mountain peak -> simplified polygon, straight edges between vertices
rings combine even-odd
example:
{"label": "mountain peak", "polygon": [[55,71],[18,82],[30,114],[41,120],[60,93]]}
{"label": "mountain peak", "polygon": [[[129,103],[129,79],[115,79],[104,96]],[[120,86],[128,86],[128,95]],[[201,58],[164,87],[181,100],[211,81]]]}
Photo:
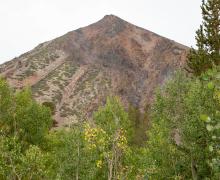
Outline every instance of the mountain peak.
{"label": "mountain peak", "polygon": [[114,15],[106,15],[103,19],[89,26],[84,27],[48,42],[43,43],[36,48],[29,52],[24,54],[19,57],[0,66],[0,75],[6,78],[10,85],[18,89],[28,85],[32,88],[34,98],[40,103],[49,102],[55,105],[54,119],[61,125],[66,125],[90,118],[93,111],[97,110],[98,106],[105,102],[107,96],[111,95],[121,97],[123,104],[128,107],[130,104],[142,110],[146,107],[146,104],[152,100],[154,91],[157,86],[162,83],[178,68],[184,65],[188,48],[175,42],[157,35],[146,30],[131,24]]}
{"label": "mountain peak", "polygon": [[115,15],[111,14],[109,15],[105,15],[99,22],[111,24],[118,23],[128,23],[126,21]]}
{"label": "mountain peak", "polygon": [[110,15],[106,15],[102,18],[105,19],[110,19],[108,20],[117,19],[122,19],[117,16],[112,14],[108,14]]}

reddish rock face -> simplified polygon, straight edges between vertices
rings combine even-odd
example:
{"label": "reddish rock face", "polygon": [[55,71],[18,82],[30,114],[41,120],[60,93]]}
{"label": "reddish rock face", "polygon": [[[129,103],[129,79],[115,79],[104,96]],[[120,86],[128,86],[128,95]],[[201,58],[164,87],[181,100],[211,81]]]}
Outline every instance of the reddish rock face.
{"label": "reddish rock face", "polygon": [[59,38],[41,44],[31,51],[24,54],[0,66],[1,75],[6,77],[11,86],[18,88],[28,85],[32,87],[34,97],[41,102],[53,102],[56,106],[55,118],[61,126],[62,125],[84,120],[91,116],[92,112],[97,109],[98,105],[104,103],[107,96],[115,95],[120,97],[125,105],[131,104],[142,109],[152,101],[155,88],[163,84],[163,82],[171,76],[173,72],[185,64],[188,47],[182,45],[166,38],[160,36],[154,33],[131,24],[113,15],[108,15],[96,23],[80,29],[70,32]]}

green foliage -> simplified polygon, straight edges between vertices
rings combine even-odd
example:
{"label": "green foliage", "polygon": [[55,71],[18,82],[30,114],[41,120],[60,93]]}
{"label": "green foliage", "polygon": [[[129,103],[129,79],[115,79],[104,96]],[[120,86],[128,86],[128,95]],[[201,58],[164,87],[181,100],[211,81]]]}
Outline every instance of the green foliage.
{"label": "green foliage", "polygon": [[17,138],[11,137],[12,138],[5,137],[1,137],[0,142],[0,149],[1,153],[0,158],[0,179],[37,179],[44,179],[49,177],[48,174],[49,176],[50,165],[48,159],[48,155],[44,153],[36,146],[31,146],[24,152],[23,153],[21,144]]}
{"label": "green foliage", "polygon": [[0,126],[4,135],[13,135],[18,137],[24,142],[34,144],[38,144],[42,141],[44,136],[48,131],[51,126],[51,114],[49,108],[47,108],[38,104],[32,99],[30,89],[25,89],[16,93],[15,93],[9,88],[5,80],[0,80],[0,94],[1,92],[0,101],[0,115],[1,117],[0,122]]}
{"label": "green foliage", "polygon": [[21,170],[19,166],[20,163],[21,165],[21,157],[22,155],[21,150],[21,146],[16,138],[8,138],[1,136],[0,141],[0,153],[1,151],[0,160],[0,179],[16,179],[16,178],[20,179],[21,174]]}
{"label": "green foliage", "polygon": [[210,156],[207,160],[207,162],[211,168],[213,179],[218,179],[220,176],[220,145],[219,147],[220,141],[220,92],[220,72],[217,68],[213,70],[208,72],[202,75],[202,78],[206,77],[207,85],[208,88],[214,92],[213,95],[212,100],[216,103],[215,112],[211,114],[204,114],[200,115],[200,119],[206,124],[206,132],[209,136],[210,137],[207,143]]}
{"label": "green foliage", "polygon": [[30,90],[26,89],[19,92],[13,92],[4,80],[0,80],[0,118],[0,124],[1,128],[0,137],[0,179],[89,179],[93,180],[98,179],[107,179],[111,180],[122,179],[212,179],[219,179],[220,175],[220,160],[219,152],[220,136],[219,131],[220,125],[220,75],[216,69],[207,71],[198,78],[190,78],[182,73],[175,74],[175,78],[169,81],[157,94],[155,102],[152,108],[151,117],[151,124],[147,131],[147,141],[145,145],[141,143],[134,143],[137,135],[146,137],[143,133],[137,134],[138,129],[144,131],[146,127],[140,128],[142,126],[149,126],[143,122],[147,116],[143,115],[136,109],[130,107],[127,114],[119,99],[115,97],[108,98],[105,105],[101,107],[94,114],[93,119],[91,124],[79,124],[75,126],[67,128],[49,131],[51,124],[51,117],[50,108],[46,105],[41,106],[32,99]]}
{"label": "green foliage", "polygon": [[25,91],[18,92],[15,97],[15,112],[14,119],[16,123],[17,129],[18,134],[21,139],[29,143],[34,144],[38,144],[42,142],[44,137],[48,132],[48,131],[52,124],[50,109],[40,105],[33,101],[31,97],[31,93],[30,90],[23,90]]}
{"label": "green foliage", "polygon": [[20,164],[22,172],[23,178],[24,179],[46,179],[49,177],[51,169],[50,169],[51,167],[49,154],[42,152],[42,151],[39,147],[35,146],[30,146],[23,156],[21,156],[21,160],[22,164]]}
{"label": "green foliage", "polygon": [[2,132],[6,132],[10,133],[11,132],[14,130],[13,123],[13,118],[12,114],[14,113],[14,105],[13,107],[14,100],[13,93],[11,89],[9,87],[5,80],[1,79],[0,80],[0,124],[1,130]]}
{"label": "green foliage", "polygon": [[152,178],[165,177],[163,178],[169,177],[175,179],[176,177],[186,179],[190,178],[197,179],[213,178],[213,171],[208,161],[211,157],[210,150],[210,144],[213,135],[207,133],[207,130],[211,131],[212,129],[209,124],[208,129],[206,122],[208,117],[206,114],[214,115],[218,110],[219,106],[216,100],[213,98],[215,93],[214,89],[215,85],[209,82],[205,82],[195,78],[189,78],[179,72],[176,77],[167,84],[157,96],[156,101],[153,107],[152,122],[152,126],[148,134],[149,141],[147,142],[148,156],[149,164],[150,164],[148,173]]}
{"label": "green foliage", "polygon": [[[128,143],[129,137],[132,142],[132,127],[128,115],[125,111],[118,98],[108,98],[105,107],[100,107],[98,111],[94,113],[94,117],[93,121],[97,124],[90,125],[88,124],[75,126],[70,128],[56,131],[52,131],[49,133],[43,146],[44,151],[50,154],[51,160],[51,165],[53,170],[50,174],[50,179],[117,179],[128,178],[136,179],[137,174],[141,174],[142,171],[137,169],[136,165],[141,165],[141,157],[136,154],[132,149],[133,149]],[[139,159],[138,163],[135,163],[135,159]]]}
{"label": "green foliage", "polygon": [[54,115],[55,113],[56,108],[53,102],[44,102],[41,104],[49,108],[50,108],[52,114]]}
{"label": "green foliage", "polygon": [[79,126],[69,129],[65,129],[51,132],[47,137],[48,142],[45,146],[46,150],[52,155],[53,159],[53,172],[52,179],[89,179],[95,179],[97,169],[96,164],[96,154],[89,151],[85,144],[84,137],[84,133],[83,126]]}
{"label": "green foliage", "polygon": [[0,80],[0,118],[0,124],[1,128],[0,137],[0,149],[1,153],[0,160],[0,179],[92,179],[116,179],[130,176],[135,177],[137,173],[130,165],[134,163],[131,159],[132,152],[128,145],[128,140],[132,141],[132,125],[129,120],[128,115],[125,111],[118,98],[108,98],[105,106],[100,108],[94,115],[95,127],[81,125],[63,129],[56,131],[49,131],[51,123],[50,103],[40,105],[32,99],[30,90],[26,89],[16,92],[9,88],[5,80]]}
{"label": "green foliage", "polygon": [[51,125],[51,114],[49,109],[36,103],[31,96],[31,92],[27,89],[15,93],[12,89],[11,90],[5,80],[0,79],[0,125],[1,129],[0,134],[0,150],[1,154],[0,159],[0,179],[44,179],[48,174],[50,166],[47,164],[48,160],[46,154],[40,150],[40,147],[33,145],[39,145],[43,142],[44,138],[48,131]]}
{"label": "green foliage", "polygon": [[188,67],[189,71],[194,73],[195,75],[199,75],[203,72],[204,72],[208,69],[220,64],[220,31],[219,27],[220,21],[220,0],[203,0],[202,7],[201,5],[203,21],[202,24],[197,32],[196,31],[197,50],[196,50],[192,48],[189,54],[188,59]]}
{"label": "green foliage", "polygon": [[129,146],[129,142],[132,142],[133,134],[132,124],[128,117],[128,115],[121,104],[119,99],[115,97],[116,98],[108,98],[105,107],[100,107],[98,111],[94,113],[94,121],[96,122],[96,126],[94,127],[87,125],[85,129],[85,139],[88,144],[88,148],[97,153],[98,157],[96,164],[101,171],[99,171],[99,177],[102,177],[102,179],[117,179],[124,176],[128,173],[128,169],[122,169],[125,167],[126,155],[129,154],[130,150]]}
{"label": "green foliage", "polygon": [[112,135],[120,128],[122,128],[126,130],[126,134],[129,136],[129,140],[131,140],[133,136],[133,131],[132,127],[133,127],[131,122],[129,119],[128,114],[125,110],[120,101],[119,98],[115,97],[108,97],[107,100],[106,104],[104,107],[100,107],[98,111],[94,113],[94,118],[93,118],[96,124],[102,128],[103,130],[107,132],[107,134]]}
{"label": "green foliage", "polygon": [[149,113],[147,108],[146,108],[144,113],[141,112],[140,109],[137,108],[130,105],[128,109],[128,117],[131,122],[132,122],[132,126],[134,130],[133,134],[133,140],[132,144],[139,146],[144,145],[147,139],[146,138],[146,131],[148,127],[149,121],[149,116],[148,118]]}
{"label": "green foliage", "polygon": [[167,179],[165,178],[174,179],[189,179],[189,175],[190,173],[189,169],[186,165],[189,159],[187,155],[176,148],[176,146],[170,136],[170,132],[169,125],[167,121],[163,119],[158,119],[158,121],[152,125],[151,129],[149,130],[148,137],[149,139],[146,146],[144,159],[145,157],[146,161],[146,173],[149,178],[154,179]]}

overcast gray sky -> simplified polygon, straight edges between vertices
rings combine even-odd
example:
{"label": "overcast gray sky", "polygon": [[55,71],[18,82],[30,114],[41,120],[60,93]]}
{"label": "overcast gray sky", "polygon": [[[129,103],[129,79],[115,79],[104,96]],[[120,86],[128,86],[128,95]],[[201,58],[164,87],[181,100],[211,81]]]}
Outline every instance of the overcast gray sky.
{"label": "overcast gray sky", "polygon": [[125,20],[139,26],[186,45],[190,46],[195,44],[194,38],[196,29],[197,29],[201,21],[201,15],[200,8],[201,0],[0,0],[0,63],[11,59],[25,52],[30,50],[40,43],[62,35],[69,31],[88,25],[97,21],[107,14],[113,14],[120,17]]}

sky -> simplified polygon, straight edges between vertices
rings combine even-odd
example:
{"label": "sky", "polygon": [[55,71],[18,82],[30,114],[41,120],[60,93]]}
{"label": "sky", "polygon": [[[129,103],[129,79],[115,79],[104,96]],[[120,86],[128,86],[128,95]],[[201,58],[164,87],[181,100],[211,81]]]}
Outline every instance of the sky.
{"label": "sky", "polygon": [[188,46],[195,46],[195,32],[201,22],[201,9],[200,11],[201,0],[0,0],[0,64],[20,55],[32,49],[40,43],[53,39],[73,30],[86,26],[95,22],[107,15],[112,14],[136,25],[144,28],[171,39]]}

